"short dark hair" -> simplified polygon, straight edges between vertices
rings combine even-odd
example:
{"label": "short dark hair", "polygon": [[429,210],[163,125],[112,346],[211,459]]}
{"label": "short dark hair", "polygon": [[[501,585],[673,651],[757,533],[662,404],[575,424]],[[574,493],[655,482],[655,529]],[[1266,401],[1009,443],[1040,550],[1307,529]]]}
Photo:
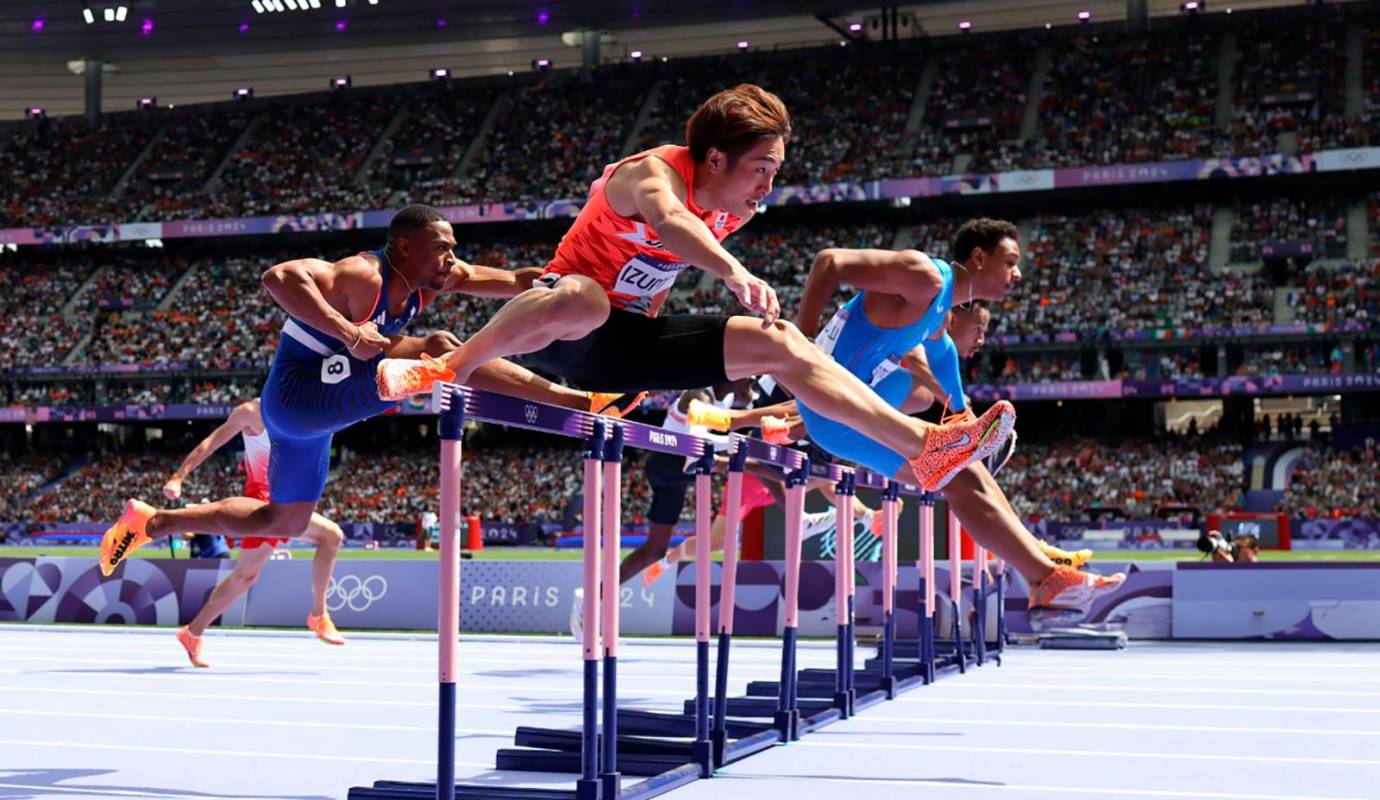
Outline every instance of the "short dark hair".
{"label": "short dark hair", "polygon": [[399,238],[413,233],[439,221],[446,221],[444,216],[436,208],[422,204],[414,204],[405,207],[396,213],[390,222],[388,229],[388,243],[391,244]]}
{"label": "short dark hair", "polygon": [[699,163],[704,162],[711,147],[719,149],[735,160],[762,139],[778,135],[787,142],[791,134],[791,119],[785,104],[777,95],[753,84],[741,84],[732,88],[723,90],[710,97],[694,112],[687,122],[685,135],[686,143],[694,160]]}
{"label": "short dark hair", "polygon": [[951,310],[972,313],[981,310],[991,310],[991,305],[990,301],[983,299],[975,299],[968,303],[964,304],[954,304]]}
{"label": "short dark hair", "polygon": [[980,247],[985,253],[994,250],[1003,239],[1010,238],[1019,243],[1020,233],[1016,225],[1006,220],[998,220],[984,217],[969,220],[961,225],[955,233],[951,250],[954,260],[961,263],[967,260],[975,247]]}

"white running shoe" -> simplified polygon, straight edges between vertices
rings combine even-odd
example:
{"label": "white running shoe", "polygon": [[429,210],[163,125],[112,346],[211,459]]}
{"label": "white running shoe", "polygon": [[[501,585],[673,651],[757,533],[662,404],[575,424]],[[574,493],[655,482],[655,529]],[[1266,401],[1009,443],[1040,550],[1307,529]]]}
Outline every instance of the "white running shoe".
{"label": "white running shoe", "polygon": [[836,526],[837,514],[835,508],[831,507],[825,511],[803,514],[803,540],[808,540],[813,537],[821,535],[833,530]]}
{"label": "white running shoe", "polygon": [[583,587],[577,587],[574,591],[574,595],[569,616],[569,628],[572,635],[577,643],[583,643],[584,622],[583,611]]}

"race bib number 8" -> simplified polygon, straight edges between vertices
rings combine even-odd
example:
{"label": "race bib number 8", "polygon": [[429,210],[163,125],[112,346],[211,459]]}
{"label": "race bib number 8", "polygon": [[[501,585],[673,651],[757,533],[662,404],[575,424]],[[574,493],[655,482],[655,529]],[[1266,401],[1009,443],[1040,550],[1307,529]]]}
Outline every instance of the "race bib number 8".
{"label": "race bib number 8", "polygon": [[689,265],[684,262],[664,262],[642,255],[638,255],[626,263],[620,271],[612,291],[617,293],[640,297],[652,297],[671,287],[679,273]]}
{"label": "race bib number 8", "polygon": [[350,375],[350,362],[348,356],[337,354],[323,360],[321,368],[321,382],[328,385],[337,384],[347,379]]}

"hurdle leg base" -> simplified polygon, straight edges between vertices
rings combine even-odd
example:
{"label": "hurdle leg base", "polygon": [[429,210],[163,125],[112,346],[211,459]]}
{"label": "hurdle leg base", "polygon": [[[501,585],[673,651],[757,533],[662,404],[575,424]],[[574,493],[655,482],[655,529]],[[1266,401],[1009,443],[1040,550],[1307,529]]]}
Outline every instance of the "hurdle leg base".
{"label": "hurdle leg base", "polygon": [[880,690],[884,692],[887,700],[895,699],[897,695],[899,687],[898,679],[894,676],[886,676],[881,679]]}
{"label": "hurdle leg base", "polygon": [[692,761],[701,767],[701,777],[706,778],[712,777],[716,763],[714,744],[711,740],[695,741],[692,751]]}
{"label": "hurdle leg base", "polygon": [[602,800],[601,795],[601,783],[600,779],[580,779],[576,781],[575,800]]}
{"label": "hurdle leg base", "polygon": [[798,710],[779,710],[773,715],[774,726],[784,742],[795,741],[799,739],[799,730],[800,714]]}
{"label": "hurdle leg base", "polygon": [[604,800],[618,797],[621,791],[621,785],[622,773],[616,772],[604,772],[600,774],[599,781]]}

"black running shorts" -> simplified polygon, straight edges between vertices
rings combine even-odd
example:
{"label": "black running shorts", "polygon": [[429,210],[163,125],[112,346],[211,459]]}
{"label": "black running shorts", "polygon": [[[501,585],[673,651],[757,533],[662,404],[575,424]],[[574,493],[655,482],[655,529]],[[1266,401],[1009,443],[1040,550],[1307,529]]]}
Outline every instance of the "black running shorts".
{"label": "black running shorts", "polygon": [[576,387],[590,391],[615,392],[650,390],[683,390],[709,387],[726,382],[724,342],[728,317],[712,315],[670,315],[652,318],[639,313],[613,309],[605,323],[581,339],[555,342],[525,357],[524,361],[533,367],[558,375]]}

